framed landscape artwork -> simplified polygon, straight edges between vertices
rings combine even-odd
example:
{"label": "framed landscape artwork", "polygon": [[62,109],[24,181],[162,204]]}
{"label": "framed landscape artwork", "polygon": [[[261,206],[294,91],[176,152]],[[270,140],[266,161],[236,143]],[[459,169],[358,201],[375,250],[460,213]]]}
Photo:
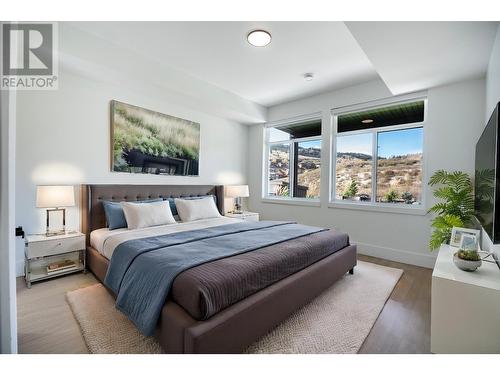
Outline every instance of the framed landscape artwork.
{"label": "framed landscape artwork", "polygon": [[111,104],[111,170],[116,172],[143,173],[164,175],[199,176],[200,124],[194,122],[113,100]]}

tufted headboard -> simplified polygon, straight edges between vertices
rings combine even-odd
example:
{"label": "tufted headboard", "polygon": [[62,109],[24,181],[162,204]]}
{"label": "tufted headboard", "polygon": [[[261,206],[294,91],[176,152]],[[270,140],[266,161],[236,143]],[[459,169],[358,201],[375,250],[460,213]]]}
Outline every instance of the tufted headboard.
{"label": "tufted headboard", "polygon": [[98,185],[81,185],[80,190],[81,230],[86,236],[87,245],[89,245],[90,237],[90,232],[96,229],[102,228],[106,226],[106,222],[102,202],[103,200],[110,201],[135,201],[156,198],[173,198],[212,195],[216,197],[218,209],[224,215],[224,187],[211,185],[112,185],[100,184]]}

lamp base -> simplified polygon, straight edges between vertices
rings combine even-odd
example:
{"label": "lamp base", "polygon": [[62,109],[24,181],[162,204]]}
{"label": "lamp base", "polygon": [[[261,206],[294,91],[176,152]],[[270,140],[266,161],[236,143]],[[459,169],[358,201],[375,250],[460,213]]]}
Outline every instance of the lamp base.
{"label": "lamp base", "polygon": [[232,213],[237,214],[241,214],[243,213],[241,203],[241,198],[236,198],[235,201],[234,208],[232,212]]}
{"label": "lamp base", "polygon": [[[56,208],[54,209],[47,209],[46,212],[46,231],[45,235],[48,237],[66,234],[65,225],[66,214],[66,210],[63,208]],[[62,228],[54,230],[50,230],[50,213],[52,212],[56,212],[58,211],[62,211],[62,221],[63,225]]]}
{"label": "lamp base", "polygon": [[61,235],[65,235],[67,232],[64,230],[60,230],[58,231],[47,231],[45,234],[46,237],[49,237]]}

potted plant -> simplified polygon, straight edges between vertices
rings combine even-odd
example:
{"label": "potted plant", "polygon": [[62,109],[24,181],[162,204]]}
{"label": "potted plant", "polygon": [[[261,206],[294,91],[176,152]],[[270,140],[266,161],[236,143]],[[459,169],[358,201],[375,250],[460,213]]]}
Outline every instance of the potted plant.
{"label": "potted plant", "polygon": [[442,243],[446,243],[450,240],[452,227],[464,227],[469,226],[474,210],[473,185],[470,176],[464,172],[460,171],[447,172],[443,170],[439,170],[434,173],[429,182],[429,186],[437,186],[432,195],[441,201],[428,210],[428,213],[433,213],[438,214],[432,221],[433,232],[430,239],[429,246],[431,251],[440,247]]}
{"label": "potted plant", "polygon": [[460,269],[467,271],[474,271],[481,266],[482,262],[480,256],[478,252],[474,250],[466,250],[460,249],[454,254],[453,259],[455,265]]}

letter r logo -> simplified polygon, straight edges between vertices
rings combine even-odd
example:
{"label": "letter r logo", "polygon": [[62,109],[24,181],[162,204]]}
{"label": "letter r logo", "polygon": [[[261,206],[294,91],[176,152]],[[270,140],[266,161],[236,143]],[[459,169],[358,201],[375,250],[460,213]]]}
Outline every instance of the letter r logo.
{"label": "letter r logo", "polygon": [[53,42],[53,24],[24,24],[3,24],[3,37],[2,43],[3,47],[2,56],[3,75],[35,75],[40,76],[53,74],[53,63],[54,59]]}

